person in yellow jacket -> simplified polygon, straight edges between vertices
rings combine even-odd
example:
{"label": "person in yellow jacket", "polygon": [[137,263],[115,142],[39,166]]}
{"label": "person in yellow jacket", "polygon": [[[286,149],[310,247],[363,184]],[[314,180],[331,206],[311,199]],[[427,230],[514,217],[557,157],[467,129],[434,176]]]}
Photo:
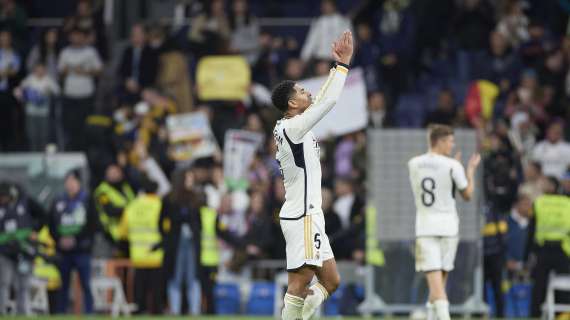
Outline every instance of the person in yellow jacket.
{"label": "person in yellow jacket", "polygon": [[[559,274],[566,274],[570,273],[570,197],[558,193],[559,187],[559,183],[555,177],[548,177],[545,186],[545,194],[539,197],[533,203],[534,215],[529,224],[529,237],[527,243],[527,256],[530,251],[535,258],[535,265],[532,271],[532,276],[534,283],[532,292],[531,311],[531,317],[539,317],[541,314],[541,306],[545,298],[549,275],[553,271]],[[561,303],[568,303],[568,296],[559,295],[562,299]]]}
{"label": "person in yellow jacket", "polygon": [[[156,245],[161,243],[161,234],[159,228],[159,224],[163,203],[162,199],[157,194],[158,184],[145,178],[142,184],[142,192],[126,207],[118,228],[118,237],[129,241],[130,261],[135,270],[134,286],[135,300],[137,307],[137,313],[141,314],[145,313],[162,314],[163,310],[163,276],[162,272],[163,250]],[[150,296],[152,304],[150,306],[146,304]]]}
{"label": "person in yellow jacket", "polygon": [[108,166],[105,173],[105,180],[95,189],[94,196],[94,201],[101,226],[106,237],[108,239],[122,251],[126,251],[127,244],[119,240],[118,233],[118,226],[124,210],[127,206],[135,197],[135,193],[132,188],[126,180],[122,168],[117,164],[113,163]]}
{"label": "person in yellow jacket", "polygon": [[[36,278],[47,280],[48,300],[50,314],[54,314],[57,304],[57,297],[58,291],[61,286],[61,280],[59,270],[55,264],[41,256],[37,256],[34,260],[34,269],[33,273]],[[40,243],[39,250],[43,256],[51,258],[55,257],[56,253],[55,242],[50,234],[48,226],[43,226],[38,235],[38,242]]]}

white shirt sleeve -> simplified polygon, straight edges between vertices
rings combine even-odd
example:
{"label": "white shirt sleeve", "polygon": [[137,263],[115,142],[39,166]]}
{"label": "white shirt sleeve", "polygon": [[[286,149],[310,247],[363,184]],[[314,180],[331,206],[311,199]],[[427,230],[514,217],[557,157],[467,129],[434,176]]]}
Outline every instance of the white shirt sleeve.
{"label": "white shirt sleeve", "polygon": [[454,182],[458,189],[458,190],[462,190],[466,189],[468,185],[468,181],[465,172],[465,170],[462,165],[458,161],[454,161],[453,163],[451,175]]}
{"label": "white shirt sleeve", "polygon": [[102,70],[103,64],[99,55],[97,51],[93,48],[91,48],[91,55],[92,57],[90,61],[91,61],[91,70],[96,71]]}
{"label": "white shirt sleeve", "polygon": [[58,70],[59,72],[63,72],[63,71],[67,65],[67,51],[64,49],[61,53],[58,60]]}
{"label": "white shirt sleeve", "polygon": [[60,93],[60,88],[58,84],[53,78],[49,77],[48,84],[49,89],[51,94],[55,95],[59,95]]}
{"label": "white shirt sleeve", "polygon": [[349,70],[342,66],[337,66],[336,68],[331,70],[329,77],[319,92],[313,104],[306,110],[303,113],[292,118],[287,121],[286,131],[289,138],[296,142],[301,141],[305,134],[311,130],[332,108],[336,103],[341,93]]}

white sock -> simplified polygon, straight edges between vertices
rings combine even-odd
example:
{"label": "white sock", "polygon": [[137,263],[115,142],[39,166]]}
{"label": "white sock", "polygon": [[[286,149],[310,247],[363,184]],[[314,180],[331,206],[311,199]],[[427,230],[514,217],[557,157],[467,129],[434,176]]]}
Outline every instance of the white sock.
{"label": "white sock", "polygon": [[313,292],[305,297],[302,313],[303,320],[308,320],[312,318],[316,311],[319,307],[328,297],[328,293],[326,289],[321,284],[317,282],[309,288]]}
{"label": "white sock", "polygon": [[427,311],[427,315],[426,320],[437,320],[437,319],[436,315],[434,307],[435,308],[434,304],[428,301],[426,304]]}
{"label": "white sock", "polygon": [[284,299],[284,307],[282,311],[282,320],[302,320],[302,312],[304,303],[304,299],[290,294],[286,293]]}
{"label": "white sock", "polygon": [[438,320],[450,320],[449,306],[449,302],[446,300],[438,300],[434,301],[435,312]]}

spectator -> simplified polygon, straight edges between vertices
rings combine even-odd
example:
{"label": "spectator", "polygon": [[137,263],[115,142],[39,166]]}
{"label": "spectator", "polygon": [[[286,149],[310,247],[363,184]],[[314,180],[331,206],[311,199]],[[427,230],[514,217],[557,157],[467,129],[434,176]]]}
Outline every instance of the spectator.
{"label": "spectator", "polygon": [[70,34],[70,45],[62,50],[58,63],[58,68],[63,79],[63,92],[62,119],[67,151],[80,151],[84,149],[84,144],[82,140],[82,129],[89,114],[93,112],[94,103],[95,85],[95,80],[102,70],[102,62],[98,54],[94,48],[87,44],[87,34],[85,30],[75,29]]}
{"label": "spectator", "polygon": [[387,111],[386,108],[386,101],[383,92],[379,91],[375,91],[368,95],[368,102],[369,124],[369,128],[383,128],[386,124],[387,121],[386,116]]}
{"label": "spectator", "polygon": [[207,3],[207,8],[206,13],[201,14],[195,19],[192,27],[189,33],[189,39],[191,43],[191,47],[193,52],[198,58],[204,55],[226,52],[231,34],[231,30],[229,21],[225,11],[223,0],[213,0]]}
{"label": "spectator", "polygon": [[453,93],[450,89],[442,89],[439,93],[437,102],[436,109],[430,112],[427,116],[424,125],[426,127],[430,124],[436,124],[453,125],[456,121],[456,105]]}
{"label": "spectator", "polygon": [[30,299],[29,293],[33,259],[36,254],[33,245],[37,238],[37,233],[45,221],[45,214],[40,205],[23,194],[19,188],[10,183],[0,181],[0,209],[3,213],[0,217],[0,259],[0,315],[6,315],[11,289],[15,292],[15,310],[17,315],[31,316]]}
{"label": "spectator", "polygon": [[301,59],[295,58],[289,58],[286,63],[284,78],[294,81],[297,81],[302,80],[304,73],[304,64]]}
{"label": "spectator", "polygon": [[162,269],[164,252],[161,248],[161,236],[159,223],[161,210],[163,203],[161,198],[157,196],[158,185],[149,179],[145,179],[142,183],[142,191],[125,209],[120,221],[118,233],[122,239],[128,240],[130,261],[135,271],[134,282],[135,301],[138,307],[137,314],[161,314],[163,310],[163,274]]}
{"label": "spectator", "polygon": [[511,275],[516,275],[522,273],[525,260],[525,249],[527,244],[529,219],[531,218],[532,212],[532,199],[523,194],[519,194],[518,198],[514,205],[508,218],[507,249],[507,269]]}
{"label": "spectator", "polygon": [[[504,215],[492,208],[487,208],[485,225],[482,231],[483,235],[483,246],[484,278],[484,283],[489,282],[492,288],[496,308],[494,316],[498,318],[504,317],[504,300],[501,287],[503,280],[503,271],[505,262],[506,244],[507,223]],[[489,303],[489,298],[486,289],[484,295],[484,300]]]}
{"label": "spectator", "polygon": [[544,177],[542,173],[542,167],[540,163],[536,162],[529,162],[524,168],[524,181],[519,185],[518,193],[527,196],[533,202],[537,198],[543,194],[544,184]]}
{"label": "spectator", "polygon": [[335,176],[348,177],[352,174],[353,169],[352,164],[353,156],[355,148],[355,142],[354,135],[349,134],[342,137],[336,147],[334,152]]}
{"label": "spectator", "polygon": [[566,108],[563,104],[559,103],[564,94],[564,84],[566,73],[566,68],[564,60],[563,50],[557,49],[547,53],[543,64],[539,70],[539,78],[542,85],[542,95],[541,104],[545,111],[549,117],[566,117]]}
{"label": "spectator", "polygon": [[353,183],[349,178],[337,177],[335,183],[335,189],[336,199],[333,205],[333,209],[339,216],[341,224],[341,231],[336,234],[330,235],[331,240],[338,243],[338,251],[334,253],[338,260],[347,259],[352,259],[354,254],[363,248],[364,232],[364,202],[359,195],[355,194]]}
{"label": "spectator", "polygon": [[103,233],[108,240],[114,245],[126,252],[126,244],[120,241],[118,227],[124,211],[128,204],[134,200],[135,196],[134,190],[126,180],[122,168],[118,165],[113,163],[108,165],[105,172],[105,179],[95,190],[93,196]]}
{"label": "spectator", "polygon": [[361,23],[356,26],[356,38],[357,36],[354,61],[352,62],[353,67],[362,67],[364,71],[364,75],[366,83],[366,87],[369,92],[374,91],[378,89],[378,64],[380,57],[380,49],[378,45],[372,37],[372,30],[369,24],[365,23]]}
{"label": "spectator", "polygon": [[[323,212],[325,220],[325,230],[327,235],[331,235],[338,234],[342,228],[340,219],[336,212],[333,209],[333,203],[334,197],[332,192],[329,188],[323,187],[322,190],[322,199],[323,197],[322,206]],[[332,250],[335,254],[338,250],[337,249],[338,243],[336,241],[331,243]]]}
{"label": "spectator", "polygon": [[[183,113],[193,111],[194,105],[193,97],[191,89],[192,84],[188,70],[189,70],[187,59],[185,55],[173,41],[168,41],[161,46],[159,57],[159,65],[157,77],[157,87],[170,96],[175,100],[179,113]],[[160,29],[154,31],[156,37],[164,37],[164,30]]]}
{"label": "spectator", "polygon": [[247,231],[243,239],[247,254],[249,258],[258,259],[267,258],[270,254],[269,250],[272,245],[272,227],[270,217],[267,211],[267,207],[264,198],[264,193],[260,192],[253,192],[250,197],[250,205],[246,215]]}
{"label": "spectator", "polygon": [[520,62],[518,58],[507,42],[507,38],[499,32],[495,31],[490,34],[489,41],[489,50],[483,58],[475,67],[477,69],[474,71],[482,77],[491,81],[498,85],[503,93],[511,89],[519,78],[519,71],[521,67]]}
{"label": "spectator", "polygon": [[560,122],[554,122],[547,128],[546,139],[538,143],[535,147],[532,154],[533,160],[538,162],[541,164],[544,175],[548,176],[552,176],[560,178],[566,171],[570,163],[570,143],[563,140],[563,124]]}
{"label": "spectator", "polygon": [[[194,290],[197,279],[197,269],[199,265],[200,242],[201,238],[200,209],[204,204],[204,197],[196,191],[194,183],[194,174],[189,168],[180,172],[174,177],[175,185],[161,212],[160,223],[165,253],[163,264],[167,281],[167,289],[170,312],[173,315],[180,315],[182,310],[182,287],[185,286],[188,309],[195,315],[199,312],[195,297],[196,294]],[[168,219],[170,226],[169,230],[165,230],[164,226]]]}
{"label": "spectator", "polygon": [[259,53],[259,40],[260,28],[256,17],[249,12],[248,4],[247,0],[234,0],[232,8],[233,14],[229,16],[229,26],[232,32],[231,37],[231,48],[237,52],[245,56],[250,64],[256,63],[255,62]]}
{"label": "spectator", "polygon": [[543,22],[536,20],[532,20],[529,25],[528,32],[529,30],[529,39],[523,43],[519,49],[520,50],[520,54],[525,65],[529,67],[535,68],[539,67],[539,63],[543,61],[544,56],[549,48],[553,47],[552,41],[546,31]]}
{"label": "spectator", "polygon": [[322,0],[321,5],[321,15],[312,23],[301,52],[301,59],[306,62],[312,59],[318,59],[328,61],[332,60],[330,45],[341,33],[351,28],[350,20],[346,18],[337,12],[336,3],[332,0]]}
{"label": "spectator", "polygon": [[14,49],[12,45],[12,37],[10,31],[4,30],[0,32],[0,105],[3,105],[0,109],[0,150],[5,151],[12,151],[17,150],[21,141],[21,128],[19,118],[18,102],[13,95],[13,89],[16,85],[17,76],[21,66],[21,61],[20,57]]}
{"label": "spectator", "polygon": [[27,15],[25,11],[21,6],[17,4],[15,0],[2,0],[1,4],[0,13],[0,24],[3,28],[11,33],[14,39],[14,45],[16,49],[21,50],[23,49],[28,36],[27,33]]}
{"label": "spectator", "polygon": [[63,31],[67,34],[71,34],[76,29],[89,30],[86,34],[86,43],[91,46],[95,47],[100,57],[107,61],[107,42],[105,34],[105,27],[102,18],[101,12],[95,12],[91,0],[77,0],[76,14],[70,17],[68,17],[64,23]]}
{"label": "spectator", "polygon": [[486,170],[484,175],[485,193],[489,203],[490,210],[499,214],[507,213],[510,209],[516,195],[517,189],[517,173],[516,169],[518,166],[517,159],[514,158],[499,135],[495,133],[490,136],[490,150],[484,161]]}
{"label": "spectator", "polygon": [[18,88],[15,89],[15,96],[25,103],[26,115],[26,129],[31,151],[43,151],[45,147],[50,140],[50,120],[52,101],[61,92],[58,83],[48,74],[45,64],[39,63],[33,68],[33,72],[24,79]]}
{"label": "spectator", "polygon": [[501,18],[496,29],[504,38],[508,40],[513,48],[518,48],[521,44],[529,39],[528,29],[529,21],[523,12],[522,1],[516,0],[508,0],[506,6],[505,14]]}
{"label": "spectator", "polygon": [[146,42],[146,32],[145,27],[141,24],[136,24],[131,28],[130,45],[124,51],[119,65],[118,74],[121,84],[121,90],[127,103],[136,103],[142,89],[153,86],[157,77],[158,60],[156,52],[149,47]]}
{"label": "spectator", "polygon": [[57,310],[58,313],[67,313],[70,297],[69,294],[71,274],[74,269],[78,272],[82,290],[84,313],[89,314],[93,313],[93,300],[90,283],[91,279],[91,255],[96,221],[88,192],[82,188],[81,173],[77,170],[72,170],[65,176],[65,193],[56,198],[51,207],[49,219],[49,225],[50,233],[56,244],[56,250],[60,256],[59,268],[62,284]]}
{"label": "spectator", "polygon": [[483,49],[487,47],[488,37],[494,25],[492,8],[487,0],[468,0],[462,2],[453,23],[454,33],[459,46],[458,56],[459,70],[459,76],[462,81],[467,81],[472,79],[474,70],[473,71],[470,64],[478,58],[481,54]]}
{"label": "spectator", "polygon": [[51,78],[56,80],[59,79],[58,64],[58,59],[61,49],[58,30],[55,28],[49,28],[41,35],[40,43],[34,46],[30,52],[27,59],[26,64],[28,71],[31,71],[39,63],[43,64],[47,67],[48,74]]}
{"label": "spectator", "polygon": [[[534,215],[529,224],[528,230],[527,253],[533,253],[535,264],[531,274],[534,281],[532,290],[531,311],[531,316],[538,317],[541,315],[541,306],[544,302],[551,272],[555,272],[558,274],[565,274],[570,273],[570,247],[568,241],[568,236],[570,233],[570,198],[559,194],[559,181],[554,177],[547,177],[547,182],[545,185],[545,194],[536,199],[533,205]],[[555,303],[559,303],[564,304],[568,303],[567,296],[561,296],[559,301],[557,297]]]}

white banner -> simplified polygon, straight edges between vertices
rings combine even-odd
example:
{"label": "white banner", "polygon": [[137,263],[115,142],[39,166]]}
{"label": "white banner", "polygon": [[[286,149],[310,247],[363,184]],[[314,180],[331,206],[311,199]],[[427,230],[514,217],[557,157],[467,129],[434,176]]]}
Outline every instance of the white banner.
{"label": "white banner", "polygon": [[207,116],[201,112],[188,113],[175,115],[167,117],[167,126],[169,137],[169,141],[171,145],[171,152],[174,159],[178,161],[186,161],[203,157],[212,156],[219,148],[214,136],[213,136]]}
{"label": "white banner", "polygon": [[242,130],[237,130],[231,129],[226,131],[225,135],[224,156],[223,162],[224,171],[224,175],[230,187],[235,186],[242,185],[247,177],[248,170],[252,162],[256,152],[262,144],[264,139],[263,135],[258,133]]}
{"label": "white banner", "polygon": [[[363,129],[367,126],[368,121],[367,100],[365,82],[363,75],[362,69],[358,68],[350,71],[341,95],[337,103],[333,108],[312,130],[319,140],[329,137],[342,135]],[[299,84],[315,96],[328,77],[319,77],[300,81]]]}

